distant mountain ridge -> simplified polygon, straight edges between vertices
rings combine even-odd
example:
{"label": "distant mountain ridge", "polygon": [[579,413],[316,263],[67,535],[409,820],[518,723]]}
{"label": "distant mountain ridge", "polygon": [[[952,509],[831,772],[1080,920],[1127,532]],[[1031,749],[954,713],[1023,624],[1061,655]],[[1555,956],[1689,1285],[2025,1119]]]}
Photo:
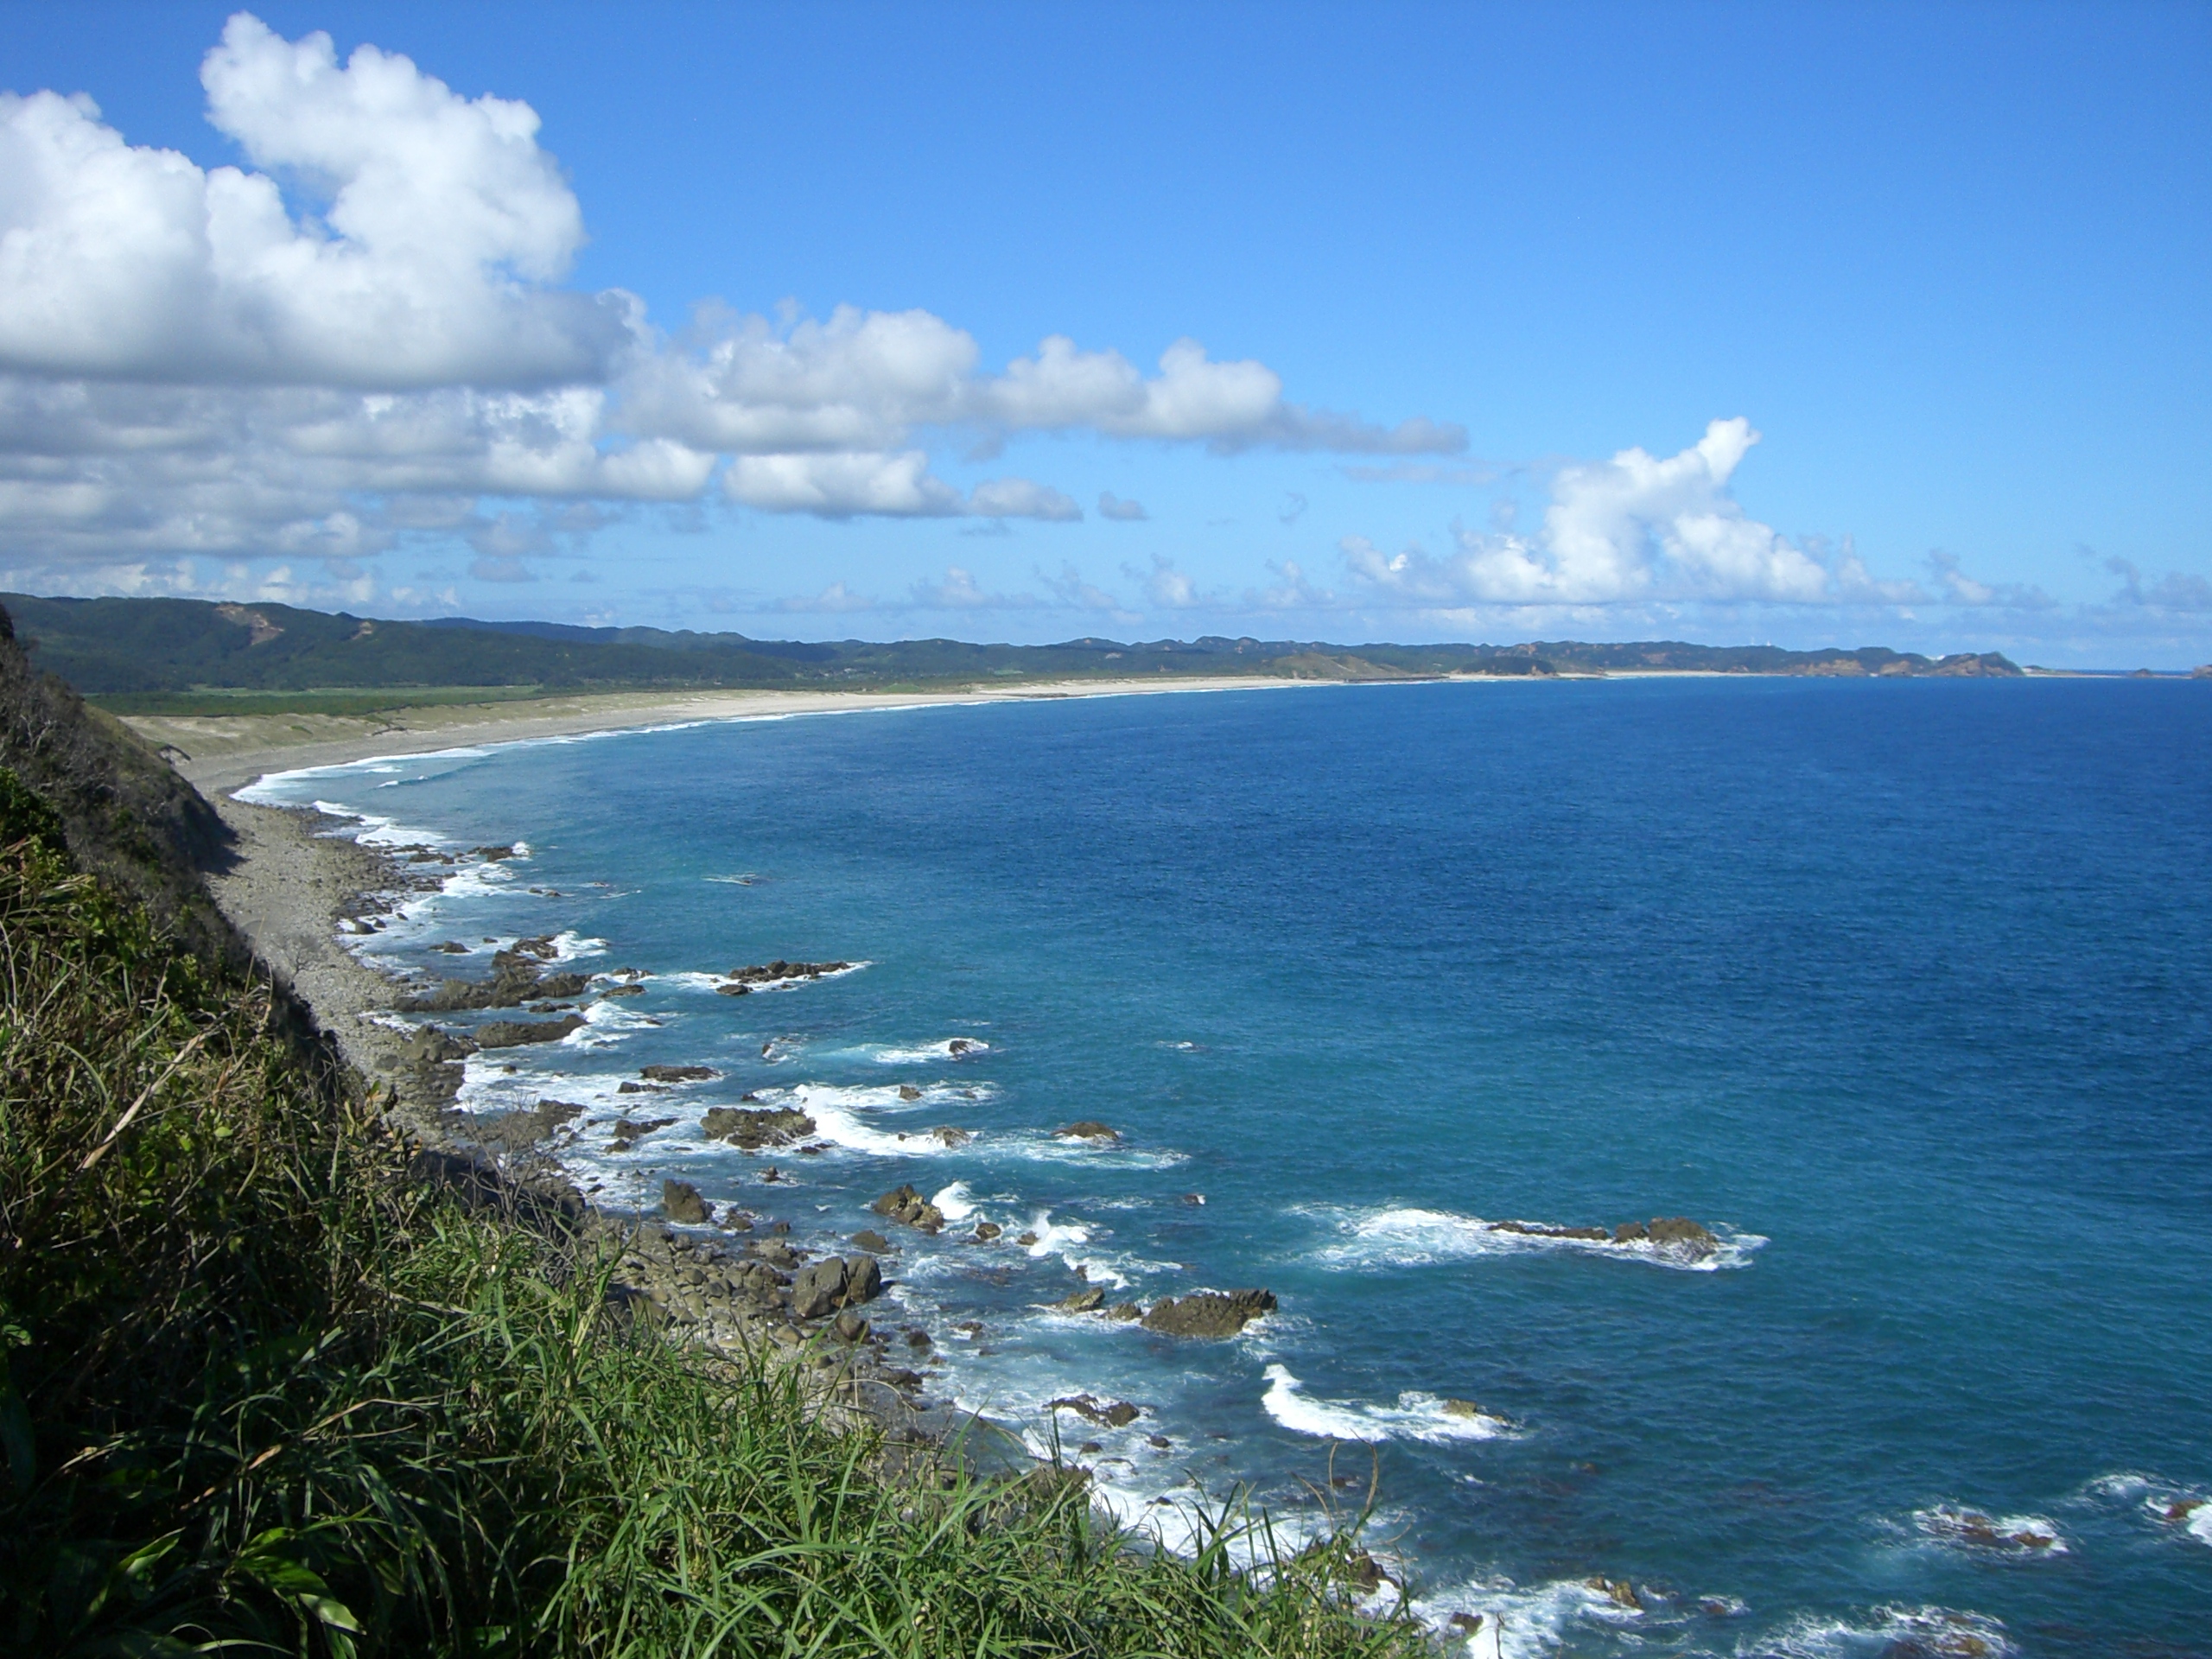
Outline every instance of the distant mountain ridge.
{"label": "distant mountain ridge", "polygon": [[278,606],[155,598],[50,598],[0,594],[35,662],[111,709],[183,713],[334,696],[405,702],[390,693],[480,690],[487,695],[668,689],[881,689],[1017,682],[1236,676],[1351,681],[1462,676],[1541,677],[1563,673],[1687,671],[1833,676],[2018,676],[2022,671],[1999,653],[1961,653],[1940,658],[1878,647],[1793,652],[1769,645],[1710,646],[1683,642],[1363,645],[1218,637],[1132,643],[1090,636],[1037,647],[939,639],[817,642],[754,639],[742,634],[448,618],[409,622]]}

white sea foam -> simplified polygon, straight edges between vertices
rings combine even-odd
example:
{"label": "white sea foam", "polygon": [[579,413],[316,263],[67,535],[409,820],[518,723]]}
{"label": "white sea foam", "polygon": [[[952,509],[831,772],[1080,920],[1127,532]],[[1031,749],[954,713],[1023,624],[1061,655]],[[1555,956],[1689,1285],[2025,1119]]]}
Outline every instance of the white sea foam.
{"label": "white sea foam", "polygon": [[2142,1474],[2125,1473],[2101,1477],[2089,1483],[2088,1491],[2098,1497],[2139,1503],[2141,1512],[2162,1527],[2203,1545],[2212,1546],[2212,1497],[2201,1489],[2178,1485]]}
{"label": "white sea foam", "polygon": [[1912,1607],[1889,1605],[1875,1608],[1859,1623],[1815,1617],[1805,1617],[1763,1638],[1756,1652],[1778,1659],[1863,1659],[1902,1649],[1936,1659],[1998,1659],[2015,1652],[2000,1622],[1980,1614],[1933,1606]]}
{"label": "white sea foam", "polygon": [[972,1193],[965,1182],[956,1181],[942,1188],[930,1200],[944,1215],[948,1222],[957,1223],[969,1219],[976,1214],[977,1207]]}
{"label": "white sea foam", "polygon": [[855,1051],[882,1065],[916,1065],[975,1058],[992,1051],[993,1046],[981,1039],[958,1036],[918,1046],[865,1045]]}
{"label": "white sea foam", "polygon": [[1913,1512],[1913,1523],[1921,1535],[1938,1543],[1980,1554],[2031,1559],[2063,1555],[2070,1552],[2054,1522],[2038,1516],[1997,1516],[1967,1506],[1942,1504]]}
{"label": "white sea foam", "polygon": [[1500,1580],[1472,1582],[1420,1598],[1414,1611],[1425,1624],[1450,1639],[1459,1634],[1449,1622],[1453,1614],[1479,1615],[1484,1625],[1460,1649],[1471,1656],[1497,1652],[1502,1659],[1544,1659],[1563,1647],[1571,1627],[1580,1623],[1617,1628],[1638,1622],[1643,1616],[1581,1581],[1561,1580],[1525,1588]]}
{"label": "white sea foam", "polygon": [[1490,1219],[1416,1207],[1392,1207],[1360,1212],[1315,1206],[1305,1211],[1329,1220],[1338,1231],[1338,1239],[1317,1249],[1313,1258],[1324,1267],[1350,1270],[1419,1266],[1542,1251],[1567,1251],[1631,1261],[1680,1270],[1708,1271],[1750,1267],[1753,1253],[1769,1241],[1764,1236],[1716,1226],[1720,1248],[1702,1256],[1643,1240],[1625,1243],[1497,1230]]}
{"label": "white sea foam", "polygon": [[1510,1422],[1489,1414],[1462,1414],[1450,1411],[1442,1397],[1417,1391],[1402,1392],[1395,1408],[1363,1402],[1333,1402],[1303,1395],[1301,1382],[1281,1363],[1269,1363],[1264,1373],[1269,1385],[1261,1402],[1268,1416],[1293,1432],[1325,1439],[1374,1443],[1394,1439],[1435,1443],[1504,1438],[1514,1433]]}

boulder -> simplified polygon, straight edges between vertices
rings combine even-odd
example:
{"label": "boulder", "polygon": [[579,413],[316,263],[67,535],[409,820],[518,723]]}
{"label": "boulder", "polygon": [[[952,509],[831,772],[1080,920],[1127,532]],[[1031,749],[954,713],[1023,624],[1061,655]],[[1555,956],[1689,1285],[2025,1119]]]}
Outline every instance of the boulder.
{"label": "boulder", "polygon": [[1486,1230],[1518,1236],[1577,1240],[1603,1243],[1611,1242],[1612,1235],[1605,1228],[1584,1226],[1560,1226],[1508,1220],[1489,1223]]}
{"label": "boulder", "polygon": [[721,1140],[747,1151],[788,1144],[814,1133],[817,1125],[810,1116],[792,1109],[752,1110],[720,1107],[709,1109],[702,1119],[702,1132],[709,1139]]}
{"label": "boulder", "polygon": [[1647,1232],[1652,1243],[1670,1253],[1700,1259],[1719,1251],[1721,1241],[1706,1227],[1688,1217],[1654,1217],[1648,1224]]}
{"label": "boulder", "polygon": [[558,1041],[588,1024],[581,1015],[571,1014],[556,1020],[540,1022],[521,1021],[493,1021],[477,1028],[472,1035],[480,1049],[493,1050]]}
{"label": "boulder", "polygon": [[953,1038],[947,1045],[948,1054],[953,1058],[959,1058],[972,1052],[983,1052],[988,1046],[981,1041],[962,1038]]}
{"label": "boulder", "polygon": [[842,1258],[845,1268],[844,1300],[847,1306],[855,1306],[873,1300],[882,1294],[883,1281],[880,1265],[874,1255],[864,1254],[855,1254]]}
{"label": "boulder", "polygon": [[602,999],[625,998],[644,995],[645,988],[634,983],[620,983],[604,988],[601,993]]}
{"label": "boulder", "polygon": [[671,1179],[664,1181],[662,1198],[663,1211],[671,1221],[680,1224],[695,1225],[705,1224],[709,1217],[709,1211],[696,1187],[688,1183]]}
{"label": "boulder", "polygon": [[926,1199],[910,1184],[906,1184],[878,1198],[870,1207],[877,1213],[894,1221],[914,1227],[926,1234],[935,1235],[944,1224],[944,1214],[939,1208]]}
{"label": "boulder", "polygon": [[887,1253],[892,1248],[890,1242],[881,1235],[872,1230],[864,1229],[852,1236],[851,1242],[863,1250],[878,1255]]}
{"label": "boulder", "polygon": [[1124,1302],[1108,1309],[1105,1315],[1109,1319],[1119,1322],[1141,1321],[1144,1310],[1135,1302]]}
{"label": "boulder", "polygon": [[929,1138],[949,1148],[963,1146],[974,1138],[973,1132],[954,1127],[940,1125],[929,1131]]}
{"label": "boulder", "polygon": [[1055,1132],[1058,1137],[1105,1142],[1116,1142],[1121,1138],[1116,1130],[1102,1122],[1086,1120],[1071,1124]]}
{"label": "boulder", "polygon": [[914,1102],[921,1099],[923,1091],[915,1085],[903,1084],[899,1086],[898,1093],[899,1099],[906,1102]]}
{"label": "boulder", "polygon": [[1059,1398],[1048,1402],[1046,1409],[1052,1411],[1069,1410],[1092,1422],[1116,1427],[1124,1427],[1138,1419],[1141,1413],[1141,1408],[1127,1402],[1102,1402],[1088,1394]]}
{"label": "boulder", "polygon": [[1199,1292],[1180,1298],[1164,1298],[1142,1317],[1143,1328],[1170,1336],[1218,1339],[1236,1336],[1245,1325],[1274,1310],[1277,1299],[1266,1289],[1242,1289],[1227,1293]]}
{"label": "boulder", "polygon": [[847,1270],[844,1260],[830,1255],[799,1270],[792,1281],[791,1306],[793,1316],[802,1319],[817,1319],[842,1306],[846,1286]]}
{"label": "boulder", "polygon": [[714,1079],[720,1075],[711,1068],[704,1065],[649,1065],[640,1069],[639,1076],[647,1081],[664,1084],[676,1084]]}
{"label": "boulder", "polygon": [[1441,1408],[1449,1416],[1468,1419],[1478,1419],[1489,1415],[1479,1404],[1465,1399],[1447,1398],[1441,1402]]}
{"label": "boulder", "polygon": [[866,1318],[849,1309],[837,1314],[833,1325],[834,1332],[841,1340],[855,1344],[866,1338],[869,1332],[869,1323]]}
{"label": "boulder", "polygon": [[977,1224],[973,1235],[975,1241],[980,1243],[990,1243],[1000,1237],[1003,1230],[1000,1224],[988,1221],[982,1221]]}
{"label": "boulder", "polygon": [[1091,1287],[1077,1291],[1053,1306],[1059,1311],[1075,1313],[1093,1312],[1103,1306],[1105,1298],[1104,1291],[1096,1287]]}

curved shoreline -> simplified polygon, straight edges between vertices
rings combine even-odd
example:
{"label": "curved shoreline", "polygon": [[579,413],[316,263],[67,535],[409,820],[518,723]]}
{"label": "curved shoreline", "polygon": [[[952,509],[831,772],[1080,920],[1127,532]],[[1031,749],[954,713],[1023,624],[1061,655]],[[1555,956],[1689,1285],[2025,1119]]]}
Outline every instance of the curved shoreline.
{"label": "curved shoreline", "polygon": [[266,774],[483,746],[655,729],[692,723],[997,703],[1183,693],[1292,690],[1354,684],[1433,683],[1421,679],[1360,682],[1225,677],[1159,683],[1072,682],[936,692],[733,691],[683,694],[611,693],[573,697],[395,709],[385,720],[308,714],[203,716],[129,715],[122,722],[166,755],[180,773],[206,795],[227,795]]}

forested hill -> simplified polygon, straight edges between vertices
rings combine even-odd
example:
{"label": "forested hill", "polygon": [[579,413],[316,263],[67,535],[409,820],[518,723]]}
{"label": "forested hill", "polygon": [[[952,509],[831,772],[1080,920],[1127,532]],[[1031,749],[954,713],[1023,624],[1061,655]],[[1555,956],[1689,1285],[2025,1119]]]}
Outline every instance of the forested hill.
{"label": "forested hill", "polygon": [[2018,674],[2003,656],[1964,654],[1938,660],[1881,648],[1789,652],[1770,646],[1713,647],[1668,641],[1605,645],[1568,641],[1509,645],[1352,645],[1223,638],[1128,643],[1090,637],[1044,646],[973,644],[948,639],[811,643],[759,640],[736,634],[451,619],[404,622],[264,604],[143,598],[61,599],[0,594],[36,663],[113,709],[177,712],[330,696],[476,690],[494,695],[668,688],[884,688],[988,683],[1235,675],[1350,680],[1662,670],[1800,674]]}

